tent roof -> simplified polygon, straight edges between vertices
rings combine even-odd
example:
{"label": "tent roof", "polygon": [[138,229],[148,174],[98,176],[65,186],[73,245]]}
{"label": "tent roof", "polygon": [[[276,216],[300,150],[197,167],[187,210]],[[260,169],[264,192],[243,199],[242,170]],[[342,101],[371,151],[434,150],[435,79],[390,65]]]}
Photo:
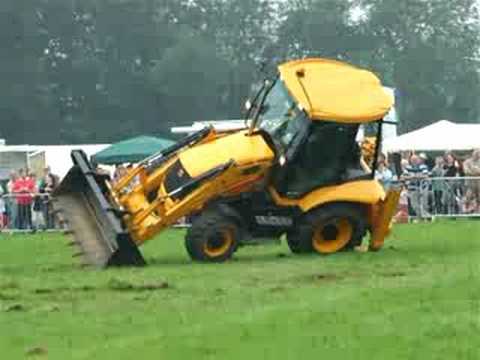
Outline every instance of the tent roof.
{"label": "tent roof", "polygon": [[136,163],[159,151],[160,151],[173,144],[174,142],[170,140],[149,136],[139,136],[115,143],[92,156],[92,162],[99,164],[107,164]]}
{"label": "tent roof", "polygon": [[303,107],[310,117],[315,120],[333,120],[348,123],[363,123],[378,120],[384,117],[393,105],[394,99],[383,87],[377,76],[370,71],[364,70],[342,62],[318,58],[312,58],[301,60],[291,61],[279,66],[280,77],[286,84],[292,95]]}
{"label": "tent roof", "polygon": [[480,124],[459,124],[451,122],[447,120],[440,120],[440,121],[419,129],[384,141],[383,148],[385,152],[414,150],[433,151],[458,150],[471,150],[476,148],[480,148]]}
{"label": "tent roof", "polygon": [[61,177],[61,178],[66,174],[73,164],[70,155],[72,150],[81,149],[89,156],[109,146],[108,144],[81,144],[77,145],[3,145],[5,146],[0,145],[0,153],[15,152],[28,153],[45,152],[45,157],[46,165],[50,167],[53,173]]}
{"label": "tent roof", "polygon": [[205,121],[198,121],[194,122],[191,126],[186,126],[172,127],[171,130],[172,133],[180,134],[185,133],[192,133],[203,129],[206,127],[212,126],[217,132],[221,132],[239,130],[248,128],[250,121],[240,120],[237,119],[233,120],[227,120]]}

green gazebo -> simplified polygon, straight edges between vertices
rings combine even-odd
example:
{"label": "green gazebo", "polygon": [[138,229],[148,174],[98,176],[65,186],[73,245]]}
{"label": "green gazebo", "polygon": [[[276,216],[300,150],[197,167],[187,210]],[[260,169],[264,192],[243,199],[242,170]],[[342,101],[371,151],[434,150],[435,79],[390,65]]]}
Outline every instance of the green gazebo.
{"label": "green gazebo", "polygon": [[151,155],[164,149],[174,144],[174,141],[166,139],[149,136],[139,136],[115,143],[101,151],[93,155],[91,159],[92,163],[97,164],[111,165],[127,163],[137,163]]}

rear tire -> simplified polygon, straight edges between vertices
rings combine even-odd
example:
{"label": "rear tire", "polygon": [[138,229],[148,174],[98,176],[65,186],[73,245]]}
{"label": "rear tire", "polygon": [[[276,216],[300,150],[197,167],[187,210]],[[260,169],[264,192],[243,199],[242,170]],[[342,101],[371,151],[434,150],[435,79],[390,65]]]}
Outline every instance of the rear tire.
{"label": "rear tire", "polygon": [[289,233],[287,237],[287,243],[293,253],[303,253],[316,252],[320,254],[329,254],[346,250],[350,250],[360,245],[366,232],[366,218],[364,209],[360,205],[345,203],[332,203],[313,210],[304,215],[300,221],[296,229]]}
{"label": "rear tire", "polygon": [[215,211],[208,211],[203,213],[195,219],[188,231],[185,238],[185,247],[192,260],[204,262],[223,262],[231,258],[238,246],[239,229],[237,224],[231,219]]}
{"label": "rear tire", "polygon": [[[313,252],[313,247],[311,246],[311,242],[301,241],[302,235],[301,237],[302,230],[300,229],[301,223],[298,227],[288,232],[286,238],[287,244],[292,253],[298,254],[302,254],[309,253]],[[303,229],[303,231],[308,231],[308,229]]]}

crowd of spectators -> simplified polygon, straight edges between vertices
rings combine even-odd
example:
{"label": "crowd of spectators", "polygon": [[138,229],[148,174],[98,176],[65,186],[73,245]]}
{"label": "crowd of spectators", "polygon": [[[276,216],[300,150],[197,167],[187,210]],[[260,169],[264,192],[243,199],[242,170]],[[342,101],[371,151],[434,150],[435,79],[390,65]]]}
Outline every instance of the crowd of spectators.
{"label": "crowd of spectators", "polygon": [[385,188],[389,188],[394,181],[400,181],[402,185],[402,192],[397,217],[407,219],[411,217],[421,217],[426,218],[434,216],[480,214],[480,150],[475,150],[462,158],[457,156],[453,152],[447,151],[443,155],[432,158],[423,153],[418,154],[411,152],[402,154],[400,169],[396,171],[388,162],[385,156],[380,156],[377,164],[376,178],[383,184]]}
{"label": "crowd of spectators", "polygon": [[42,176],[38,177],[32,172],[27,169],[20,169],[16,171],[11,171],[9,179],[6,183],[0,183],[0,228],[7,228],[13,230],[28,230],[32,231],[50,229],[54,229],[56,225],[52,206],[51,195],[60,181],[57,175],[52,174],[49,167],[45,167]]}

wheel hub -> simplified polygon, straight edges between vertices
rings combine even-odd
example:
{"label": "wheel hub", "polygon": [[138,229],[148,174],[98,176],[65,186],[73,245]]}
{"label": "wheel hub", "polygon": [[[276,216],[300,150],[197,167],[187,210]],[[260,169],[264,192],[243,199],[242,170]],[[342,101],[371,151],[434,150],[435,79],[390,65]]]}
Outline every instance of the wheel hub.
{"label": "wheel hub", "polygon": [[322,237],[327,241],[331,241],[336,239],[338,235],[338,229],[336,225],[334,224],[326,224],[322,230],[321,229]]}
{"label": "wheel hub", "polygon": [[339,218],[318,225],[313,234],[312,243],[314,249],[319,253],[323,253],[325,254],[337,252],[344,248],[352,238],[353,228],[349,220],[345,218]]}

